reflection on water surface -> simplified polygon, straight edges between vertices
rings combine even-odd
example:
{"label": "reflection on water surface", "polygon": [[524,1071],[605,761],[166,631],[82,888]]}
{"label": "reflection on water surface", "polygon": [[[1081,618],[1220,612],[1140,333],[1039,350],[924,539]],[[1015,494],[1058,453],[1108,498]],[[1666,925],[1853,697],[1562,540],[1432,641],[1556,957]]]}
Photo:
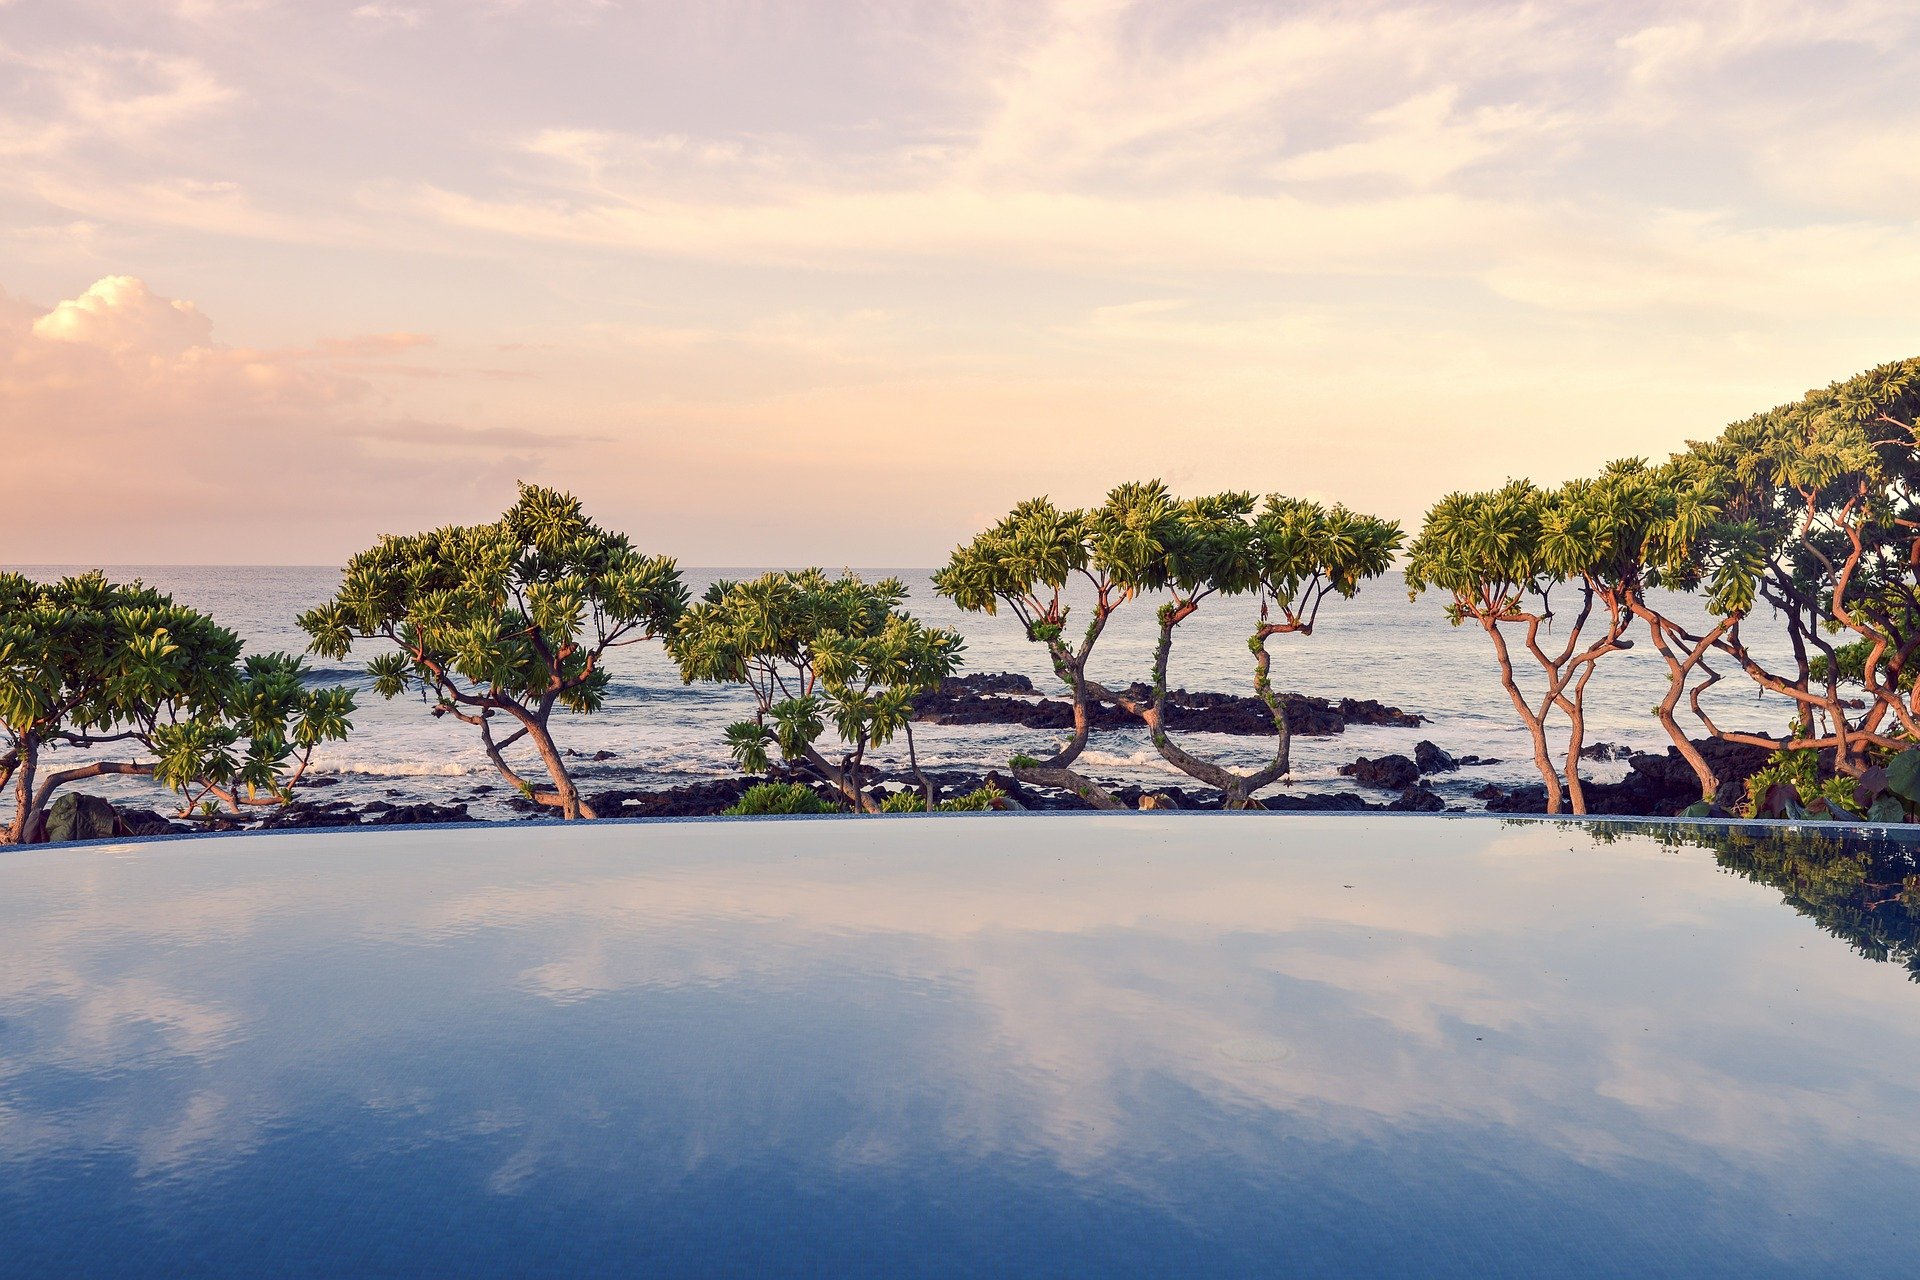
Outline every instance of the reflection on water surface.
{"label": "reflection on water surface", "polygon": [[1896,1206],[1920,1193],[1920,1016],[1908,847],[1701,828],[1176,814],[661,825],[293,835],[7,854],[0,868],[0,1271],[229,1274],[658,1271],[686,1274],[1251,1274],[1293,1269],[1441,1274],[1803,1274],[1907,1266],[1914,1248]]}

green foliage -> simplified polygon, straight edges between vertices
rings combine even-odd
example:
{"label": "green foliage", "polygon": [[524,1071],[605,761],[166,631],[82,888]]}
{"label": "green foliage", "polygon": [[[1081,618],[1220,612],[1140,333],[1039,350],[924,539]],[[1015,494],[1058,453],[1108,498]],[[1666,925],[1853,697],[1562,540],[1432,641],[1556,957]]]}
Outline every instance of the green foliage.
{"label": "green foliage", "polygon": [[995,810],[1006,795],[990,783],[967,793],[939,802],[936,809],[943,812],[981,812]]}
{"label": "green foliage", "polygon": [[[982,812],[994,810],[1006,795],[990,783],[967,793],[937,802],[935,812]],[[890,794],[880,807],[882,813],[921,813],[926,811],[925,798],[918,792],[907,790]]]}
{"label": "green foliage", "polygon": [[748,789],[738,803],[722,812],[727,816],[813,815],[840,812],[837,807],[820,798],[809,786],[793,783],[759,783]]}
{"label": "green foliage", "polygon": [[1883,823],[1906,823],[1920,818],[1920,747],[1911,747],[1890,757],[1884,765],[1872,765],[1857,776],[1839,773],[1822,778],[1819,772],[1819,752],[1810,748],[1775,751],[1764,768],[1749,778],[1746,817],[1764,818],[1821,819]]}
{"label": "green foliage", "polygon": [[155,757],[155,762],[114,764],[110,772],[149,773],[192,805],[212,793],[237,804],[243,798],[283,802],[317,745],[347,737],[354,698],[346,688],[307,688],[300,659],[281,653],[242,657],[239,637],[208,617],[140,584],[114,584],[97,572],[43,584],[13,573],[0,574],[0,781],[18,777],[27,802],[15,815],[12,838],[22,838],[26,823],[68,771],[38,772],[48,751],[128,743]]}
{"label": "green foliage", "polygon": [[688,599],[673,560],[638,554],[624,535],[607,532],[585,517],[576,498],[524,483],[515,506],[495,523],[385,538],[349,560],[336,597],[299,617],[315,652],[331,658],[346,657],[358,639],[379,639],[394,647],[369,663],[379,693],[389,698],[415,688],[446,705],[471,705],[488,696],[534,704],[551,699],[573,711],[598,710],[610,676],[600,659],[608,648],[663,634],[676,620]]}
{"label": "green foliage", "polygon": [[[516,504],[494,523],[385,538],[348,561],[336,596],[298,618],[315,652],[341,659],[362,639],[388,646],[367,664],[377,693],[388,699],[416,690],[434,712],[477,726],[494,764],[515,786],[571,816],[585,814],[549,737],[548,720],[555,707],[583,714],[600,710],[611,676],[604,662],[608,650],[664,635],[685,609],[687,595],[674,560],[637,553],[624,535],[606,531],[584,516],[577,498],[548,488],[522,483]],[[524,735],[540,748],[556,790],[539,794],[506,763],[500,752]],[[517,725],[505,740],[493,737],[496,714]]]}
{"label": "green foliage", "polygon": [[1449,594],[1448,616],[1456,625],[1469,618],[1499,621],[1520,617],[1529,596],[1545,601],[1553,585],[1577,580],[1600,592],[1637,591],[1649,584],[1688,588],[1700,580],[1700,541],[1719,515],[1713,486],[1681,465],[1654,468],[1635,458],[1613,462],[1597,478],[1574,480],[1551,492],[1517,479],[1496,490],[1450,494],[1431,509],[1410,549],[1405,575],[1412,596],[1433,588]]}
{"label": "green foliage", "polygon": [[1912,805],[1920,805],[1920,747],[1910,747],[1886,762],[1886,789]]}
{"label": "green foliage", "polygon": [[1041,762],[1034,757],[1024,754],[1016,754],[1009,760],[1009,766],[1014,769],[1027,769],[1041,767]]}
{"label": "green foliage", "polygon": [[1791,811],[1805,808],[1805,804],[1819,795],[1818,752],[1811,750],[1781,750],[1775,752],[1764,766],[1749,777],[1747,782],[1748,792],[1745,817],[1804,816]]}
{"label": "green foliage", "polygon": [[[1866,664],[1877,643],[1875,639],[1862,638],[1845,644],[1835,646],[1832,661],[1824,654],[1813,655],[1810,660],[1810,676],[1814,682],[1826,682],[1831,671],[1837,673],[1837,679],[1855,684],[1864,684]],[[1911,693],[1920,674],[1920,667],[1905,666],[1892,683],[1899,691]]]}
{"label": "green foliage", "polygon": [[[849,573],[833,579],[817,568],[799,572],[774,572],[746,582],[717,582],[678,622],[667,645],[684,679],[746,684],[756,700],[753,717],[727,728],[727,741],[737,761],[750,772],[765,769],[773,746],[787,762],[803,765],[856,801],[858,764],[870,747],[885,744],[910,723],[915,696],[936,686],[956,668],[963,645],[957,632],[925,626],[901,607],[908,592],[896,578],[870,584]],[[845,760],[837,765],[821,753],[818,743],[830,725],[845,748]]]}
{"label": "green foliage", "polygon": [[[1110,700],[1150,719],[1159,717],[1130,700],[1115,697],[1085,678],[1090,653],[1112,614],[1143,592],[1162,591],[1170,597],[1157,611],[1163,635],[1151,687],[1164,696],[1167,655],[1173,630],[1209,596],[1258,596],[1259,622],[1248,642],[1255,657],[1255,688],[1273,706],[1282,741],[1273,778],[1286,771],[1284,713],[1268,687],[1266,641],[1279,632],[1311,633],[1321,603],[1330,596],[1352,597],[1362,581],[1386,572],[1402,539],[1401,530],[1390,522],[1303,500],[1230,492],[1181,500],[1160,480],[1119,484],[1091,510],[1061,510],[1044,497],[1030,500],[956,551],[935,578],[936,588],[964,609],[994,613],[1004,605],[1021,620],[1029,640],[1046,645],[1055,671],[1069,687],[1077,710],[1075,738],[1047,761],[1021,754],[1014,767],[1067,767],[1086,744],[1089,697]],[[1068,638],[1064,586],[1078,574],[1093,594],[1092,615],[1077,644]],[[1171,747],[1163,729],[1153,736],[1163,756],[1211,785],[1234,786],[1232,775]]]}

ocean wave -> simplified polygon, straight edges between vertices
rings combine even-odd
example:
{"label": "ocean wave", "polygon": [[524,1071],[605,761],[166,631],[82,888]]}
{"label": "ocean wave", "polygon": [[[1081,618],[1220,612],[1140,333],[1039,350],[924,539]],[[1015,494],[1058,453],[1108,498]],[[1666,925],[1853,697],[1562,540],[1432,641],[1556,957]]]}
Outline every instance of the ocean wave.
{"label": "ocean wave", "polygon": [[302,679],[311,682],[336,682],[369,678],[367,670],[364,666],[343,667],[339,666],[317,666],[308,664],[303,666],[301,673]]}
{"label": "ocean wave", "polygon": [[422,762],[329,762],[324,765],[327,772],[345,776],[376,777],[460,777],[493,771],[489,768],[479,768],[448,761]]}
{"label": "ocean wave", "polygon": [[1154,751],[1139,751],[1125,755],[1092,749],[1086,749],[1079,758],[1075,767],[1113,768],[1118,769],[1128,768],[1140,769],[1177,776],[1186,776]]}

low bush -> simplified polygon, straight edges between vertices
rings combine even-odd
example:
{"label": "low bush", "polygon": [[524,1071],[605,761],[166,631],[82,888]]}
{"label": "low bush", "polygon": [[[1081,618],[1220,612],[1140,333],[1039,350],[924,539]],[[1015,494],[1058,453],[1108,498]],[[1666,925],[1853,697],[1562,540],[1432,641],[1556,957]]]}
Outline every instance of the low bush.
{"label": "low bush", "polygon": [[[935,806],[935,812],[979,812],[993,810],[1005,794],[996,787],[989,784],[968,793],[938,802]],[[913,791],[902,791],[889,796],[881,806],[882,813],[925,813],[924,797]]]}
{"label": "low bush", "polygon": [[840,812],[837,807],[823,800],[810,787],[795,783],[760,783],[748,789],[737,804],[723,811],[726,816],[813,815]]}

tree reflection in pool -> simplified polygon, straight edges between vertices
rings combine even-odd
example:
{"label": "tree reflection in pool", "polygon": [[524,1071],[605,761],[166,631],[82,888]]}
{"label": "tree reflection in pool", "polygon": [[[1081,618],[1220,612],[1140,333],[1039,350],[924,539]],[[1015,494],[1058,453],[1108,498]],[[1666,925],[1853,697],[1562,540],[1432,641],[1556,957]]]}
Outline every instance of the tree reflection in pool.
{"label": "tree reflection in pool", "polygon": [[1920,1198],[1920,1018],[1905,844],[1847,842],[1835,832],[1417,818],[1173,813],[694,823],[280,835],[12,852],[0,863],[0,1271],[16,1274],[1049,1274],[1898,1274],[1915,1246],[1898,1204]]}

